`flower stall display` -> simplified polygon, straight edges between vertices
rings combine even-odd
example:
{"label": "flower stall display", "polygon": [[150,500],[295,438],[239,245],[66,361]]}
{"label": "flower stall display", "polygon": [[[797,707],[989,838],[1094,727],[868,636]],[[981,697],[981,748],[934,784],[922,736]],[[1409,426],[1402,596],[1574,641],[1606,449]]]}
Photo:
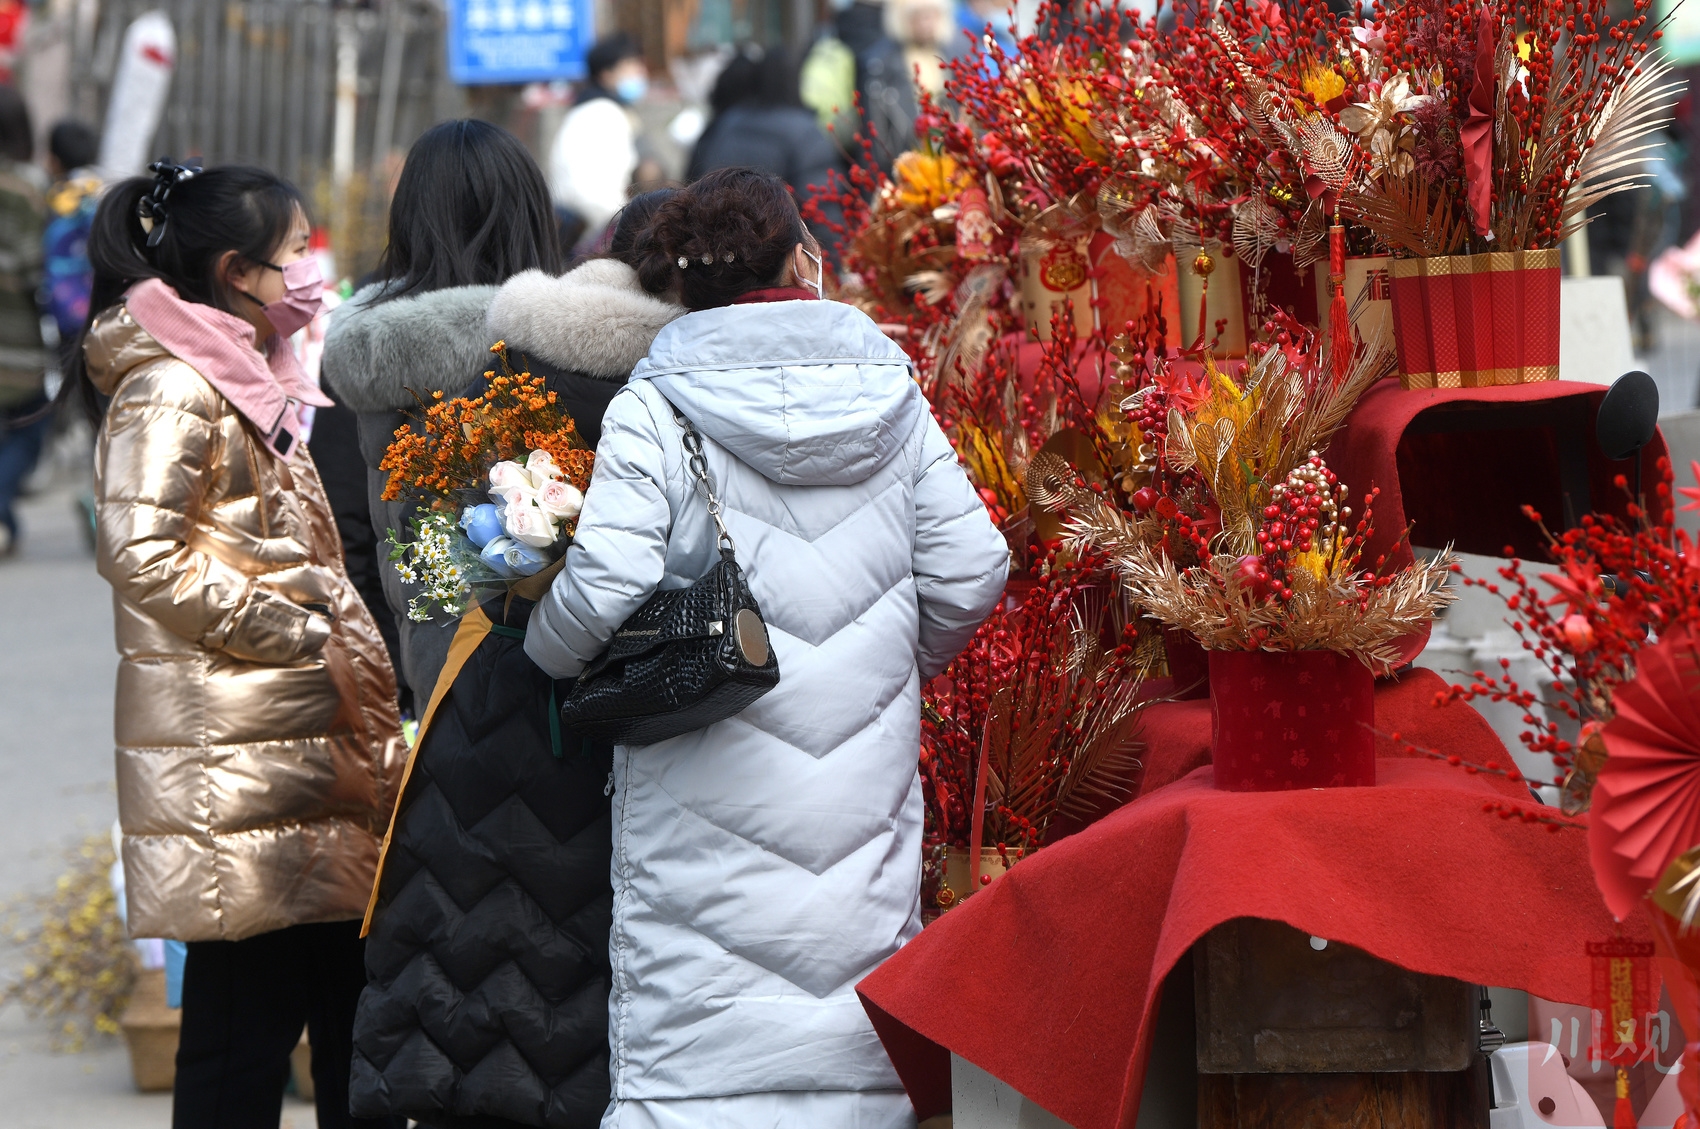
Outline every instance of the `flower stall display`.
{"label": "flower stall display", "polygon": [[417,502],[416,515],[409,519],[409,538],[389,530],[390,558],[404,581],[419,588],[409,603],[408,618],[424,622],[436,611],[459,617],[478,590],[511,589],[535,599],[558,568],[573,532],[595,459],[542,377],[512,371],[504,343],[492,347],[501,369],[486,372],[483,392],[452,398],[436,393],[414,426],[400,427],[380,467],[389,473],[382,498]]}

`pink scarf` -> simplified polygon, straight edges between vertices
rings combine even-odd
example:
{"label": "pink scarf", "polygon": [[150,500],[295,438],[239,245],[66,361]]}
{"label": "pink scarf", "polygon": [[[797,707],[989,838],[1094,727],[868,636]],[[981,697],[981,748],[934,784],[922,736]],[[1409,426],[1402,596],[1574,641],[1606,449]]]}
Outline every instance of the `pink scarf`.
{"label": "pink scarf", "polygon": [[124,298],[132,319],[174,356],[190,365],[257,429],[268,445],[285,458],[293,451],[301,427],[295,407],[304,404],[327,408],[334,403],[308,380],[288,342],[274,335],[262,353],[255,345],[256,330],[247,320],[206,305],[185,301],[164,282],[153,278],[131,287]]}

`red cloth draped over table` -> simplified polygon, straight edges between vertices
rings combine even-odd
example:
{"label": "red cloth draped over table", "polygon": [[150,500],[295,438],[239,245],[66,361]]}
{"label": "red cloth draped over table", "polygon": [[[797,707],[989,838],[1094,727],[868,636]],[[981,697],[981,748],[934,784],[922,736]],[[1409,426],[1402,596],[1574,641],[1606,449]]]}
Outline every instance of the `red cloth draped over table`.
{"label": "red cloth draped over table", "polygon": [[[1549,999],[1586,1004],[1591,986],[1584,942],[1612,935],[1613,924],[1591,880],[1585,835],[1500,819],[1481,810],[1485,800],[1528,799],[1524,787],[1422,758],[1383,756],[1377,786],[1247,794],[1215,791],[1208,767],[1187,771],[1210,741],[1207,703],[1154,706],[1148,718],[1147,786],[1140,798],[1077,834],[1046,848],[936,923],[861,983],[859,992],[923,1119],[948,1108],[950,1050],[989,1071],[1079,1129],[1134,1126],[1162,982],[1177,960],[1212,927],[1240,916],[1278,920],[1418,971],[1528,990]],[[1508,759],[1496,736],[1469,706],[1431,707],[1438,677],[1414,670],[1397,683],[1378,684],[1377,727],[1476,762]],[[1647,929],[1639,915],[1625,925],[1626,936],[1643,940]]]}

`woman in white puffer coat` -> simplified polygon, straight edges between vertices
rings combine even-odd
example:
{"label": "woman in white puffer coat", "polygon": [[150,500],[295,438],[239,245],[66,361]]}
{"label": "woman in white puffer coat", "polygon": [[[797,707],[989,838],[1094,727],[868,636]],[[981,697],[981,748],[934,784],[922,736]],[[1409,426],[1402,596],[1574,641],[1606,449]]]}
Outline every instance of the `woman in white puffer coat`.
{"label": "woman in white puffer coat", "polygon": [[533,616],[526,652],[555,677],[572,677],[603,650],[622,622],[657,590],[688,587],[716,560],[714,527],[688,476],[673,404],[697,427],[742,565],[765,618],[782,677],[775,689],[735,718],[658,744],[615,750],[611,1035],[612,1102],[603,1129],[880,1129],[914,1125],[914,1114],[853,990],[858,982],[918,932],[922,813],[918,766],[920,685],[947,664],[1001,597],[1009,554],[910,375],[908,357],[856,308],[819,299],[819,252],[778,178],[736,168],[712,173],[659,208],[640,276],[652,293],[674,288],[690,312],[663,329],[605,415],[594,476],[566,566]]}

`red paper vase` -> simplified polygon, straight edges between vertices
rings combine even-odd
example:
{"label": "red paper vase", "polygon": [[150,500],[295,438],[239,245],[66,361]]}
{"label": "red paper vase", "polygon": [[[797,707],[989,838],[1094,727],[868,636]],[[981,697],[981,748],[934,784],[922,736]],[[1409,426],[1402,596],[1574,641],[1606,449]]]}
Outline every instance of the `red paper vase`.
{"label": "red paper vase", "polygon": [[1375,782],[1373,673],[1355,658],[1327,651],[1270,652],[1258,651],[1209,651],[1209,666],[1212,713],[1212,754],[1215,788],[1233,791],[1267,791],[1325,787],[1372,786]]}
{"label": "red paper vase", "polygon": [[1392,317],[1402,384],[1405,389],[1483,387],[1557,379],[1559,371],[1560,252],[1555,249],[1393,260],[1391,264]]}
{"label": "red paper vase", "polygon": [[1596,879],[1607,905],[1619,919],[1628,917],[1672,860],[1700,842],[1700,694],[1700,657],[1692,634],[1680,628],[1636,655],[1637,677],[1619,687],[1614,697],[1615,716],[1602,732],[1608,755],[1593,791],[1589,835],[1590,854]]}

